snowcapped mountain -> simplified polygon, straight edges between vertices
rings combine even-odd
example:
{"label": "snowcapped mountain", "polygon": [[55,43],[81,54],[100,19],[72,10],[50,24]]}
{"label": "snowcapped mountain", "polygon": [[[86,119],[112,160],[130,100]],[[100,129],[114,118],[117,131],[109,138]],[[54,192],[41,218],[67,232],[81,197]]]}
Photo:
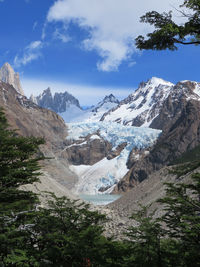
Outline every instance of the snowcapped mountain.
{"label": "snowcapped mountain", "polygon": [[100,121],[101,117],[107,112],[111,109],[115,107],[119,104],[119,100],[112,94],[109,95],[104,97],[105,98],[96,105],[97,106],[92,106],[92,107],[82,112],[83,113],[79,115],[81,116],[74,117],[74,119],[70,121],[73,122],[96,122]]}
{"label": "snowcapped mountain", "polygon": [[[118,106],[115,107],[104,114],[100,120],[103,121],[113,121],[125,125],[148,127],[162,129],[167,122],[161,119],[160,115],[164,104],[167,99],[171,99],[172,105],[177,101],[181,104],[183,100],[188,101],[192,99],[200,101],[200,83],[186,80],[187,81],[180,81],[175,85],[162,79],[157,78],[153,77],[145,83],[143,81],[139,86],[139,87],[136,91],[120,102]],[[172,114],[167,114],[167,116],[172,116]]]}
{"label": "snowcapped mountain", "polygon": [[199,105],[200,99],[200,83],[186,80],[187,81],[181,81],[179,82],[174,86],[166,100],[164,101],[162,106],[157,116],[153,121],[151,124],[151,128],[161,129],[165,131],[169,128],[169,124],[182,112],[184,106],[186,106],[191,100],[197,101],[197,105]]}
{"label": "snowcapped mountain", "polygon": [[30,100],[43,108],[47,108],[52,110],[59,114],[64,120],[64,121],[68,123],[73,122],[92,122],[99,121],[105,112],[117,106],[119,102],[116,97],[112,94],[105,96],[103,100],[99,102],[96,106],[92,106],[91,108],[84,110],[80,107],[79,101],[73,96],[67,92],[61,93],[55,93],[53,96],[50,88],[47,88],[43,93],[36,97],[31,94]]}
{"label": "snowcapped mountain", "polygon": [[[175,85],[158,78],[153,77],[145,83],[143,81],[136,91],[120,102],[112,95],[106,96],[101,102],[87,110],[81,109],[77,99],[67,93],[56,94],[52,96],[50,89],[45,90],[35,101],[44,107],[51,108],[64,118],[68,125],[68,135],[65,146],[62,152],[69,162],[71,171],[79,177],[72,191],[77,194],[92,195],[110,193],[114,189],[120,192],[128,190],[137,183],[147,178],[149,173],[160,168],[166,163],[187,151],[188,147],[192,148],[199,143],[197,136],[199,136],[196,123],[191,129],[190,122],[199,121],[193,118],[192,113],[193,108],[199,111],[200,91],[200,83],[188,81],[184,81],[180,82]],[[181,123],[185,117],[186,121],[189,115],[187,135],[185,139],[180,137],[184,135],[184,127]],[[171,129],[175,129],[175,136],[171,136]],[[155,146],[158,142],[158,148]]]}
{"label": "snowcapped mountain", "polygon": [[47,108],[52,110],[59,114],[66,122],[69,122],[74,119],[74,117],[80,116],[83,112],[83,111],[80,106],[79,101],[73,96],[66,91],[67,92],[61,93],[55,93],[53,96],[50,88],[47,88],[47,89],[43,91],[43,93],[36,97],[35,98],[32,94],[30,98],[34,103],[44,108]]}
{"label": "snowcapped mountain", "polygon": [[164,101],[166,99],[173,88],[174,85],[171,83],[158,78],[153,77],[146,82],[142,82],[137,90],[126,98],[120,102],[118,106],[113,108],[102,116],[101,121],[114,121],[124,125],[137,126],[143,126],[148,127],[156,116],[158,115]]}
{"label": "snowcapped mountain", "polygon": [[13,69],[9,63],[5,63],[0,69],[0,80],[13,86],[19,94],[24,95],[23,89],[22,89],[19,76],[19,73],[15,73]]}

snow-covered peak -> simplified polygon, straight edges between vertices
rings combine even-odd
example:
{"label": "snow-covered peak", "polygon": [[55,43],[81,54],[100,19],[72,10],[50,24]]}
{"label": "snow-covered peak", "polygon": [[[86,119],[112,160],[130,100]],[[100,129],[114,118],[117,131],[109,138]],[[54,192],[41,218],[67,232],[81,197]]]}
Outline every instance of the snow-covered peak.
{"label": "snow-covered peak", "polygon": [[109,102],[112,103],[117,103],[118,105],[119,101],[113,94],[111,94],[109,95],[104,97],[103,101],[99,102],[102,103],[100,102],[105,103]]}
{"label": "snow-covered peak", "polygon": [[105,112],[112,108],[118,104],[119,104],[119,100],[112,94],[109,95],[104,97],[104,99],[97,104],[97,105],[92,108],[92,111],[95,112],[99,112],[100,110]]}
{"label": "snow-covered peak", "polygon": [[134,96],[138,93],[140,93],[141,95],[141,93],[145,94],[149,92],[149,91],[153,91],[158,87],[162,87],[164,90],[170,88],[168,87],[174,86],[174,84],[170,82],[168,82],[160,78],[154,77],[153,77],[146,82],[141,82],[139,85],[138,89],[134,92],[133,91],[132,96]]}
{"label": "snow-covered peak", "polygon": [[142,126],[148,127],[151,123],[154,118],[158,115],[164,101],[168,96],[174,85],[170,82],[165,81],[162,79],[153,77],[146,82],[141,82],[137,90],[122,101],[121,101],[117,107],[109,111],[102,116],[101,121],[114,121],[125,125]]}
{"label": "snow-covered peak", "polygon": [[153,85],[155,87],[161,85],[165,85],[170,86],[175,85],[173,83],[163,80],[162,78],[152,77],[153,78],[149,79],[147,83]]}
{"label": "snow-covered peak", "polygon": [[101,121],[114,121],[126,125],[138,126],[142,126],[149,127],[153,121],[159,114],[161,110],[166,99],[170,96],[171,101],[180,101],[184,98],[187,102],[191,99],[195,100],[200,101],[200,83],[186,80],[179,82],[175,85],[160,78],[153,77],[146,82],[140,83],[138,89],[122,101],[121,101],[117,107],[109,111],[102,116]]}
{"label": "snow-covered peak", "polygon": [[6,62],[0,69],[0,80],[13,86],[19,94],[24,95],[24,94],[20,81],[19,74],[14,71],[10,64]]}
{"label": "snow-covered peak", "polygon": [[194,93],[198,95],[200,98],[200,83],[196,83],[195,86]]}
{"label": "snow-covered peak", "polygon": [[119,100],[112,94],[109,95],[104,97],[105,98],[101,101],[95,106],[93,106],[89,109],[85,110],[78,116],[73,118],[74,119],[69,121],[71,122],[99,122],[104,113],[108,112],[110,110],[115,107],[119,104]]}

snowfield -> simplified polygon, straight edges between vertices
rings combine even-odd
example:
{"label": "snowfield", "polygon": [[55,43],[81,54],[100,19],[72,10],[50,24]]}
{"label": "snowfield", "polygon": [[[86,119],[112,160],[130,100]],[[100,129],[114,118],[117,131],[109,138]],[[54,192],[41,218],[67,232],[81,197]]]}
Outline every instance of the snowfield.
{"label": "snowfield", "polygon": [[73,104],[67,104],[67,107],[65,112],[59,114],[65,121],[66,122],[70,123],[79,122],[93,122],[100,121],[101,117],[107,112],[111,109],[117,106],[119,103],[118,99],[113,95],[111,94],[107,96],[105,96],[105,98],[96,105],[91,107],[91,108],[84,110],[77,106]]}
{"label": "snowfield", "polygon": [[[174,84],[171,83],[159,78],[153,77],[147,82],[140,84],[139,88],[125,99],[119,103],[119,105],[114,109],[105,114],[104,115],[101,120],[106,121],[116,121],[121,124],[128,125],[132,125],[132,121],[138,116],[140,116],[143,118],[143,122],[142,127],[149,127],[149,126],[153,120],[159,113],[160,108],[165,100],[173,89]],[[152,114],[152,109],[154,111]]]}
{"label": "snowfield", "polygon": [[128,170],[126,164],[130,152],[133,148],[140,149],[147,149],[152,146],[162,131],[148,128],[136,127],[128,126],[124,126],[114,122],[95,122],[93,123],[73,123],[67,124],[68,128],[68,135],[67,139],[79,140],[81,138],[93,133],[95,134],[98,131],[103,138],[111,143],[114,149],[121,143],[127,142],[127,146],[125,148],[118,157],[113,159],[109,160],[105,158],[93,165],[83,165],[77,166],[71,165],[69,168],[79,176],[79,180],[74,189],[74,193],[79,195],[84,194],[90,195],[101,194],[99,191],[100,188],[109,188],[102,194],[107,194],[111,192],[116,183],[126,174]]}

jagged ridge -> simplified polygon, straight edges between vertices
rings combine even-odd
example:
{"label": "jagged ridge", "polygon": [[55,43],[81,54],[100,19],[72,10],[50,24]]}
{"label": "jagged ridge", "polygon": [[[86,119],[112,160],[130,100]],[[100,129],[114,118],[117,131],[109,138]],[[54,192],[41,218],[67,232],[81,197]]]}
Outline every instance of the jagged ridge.
{"label": "jagged ridge", "polygon": [[170,92],[173,88],[173,84],[165,81],[161,79],[153,77],[149,81],[140,83],[139,87],[136,91],[120,102],[118,106],[112,109],[106,113],[102,116],[101,121],[114,121],[124,125],[137,126],[143,126],[148,127],[156,116],[158,115],[163,102],[168,96]]}
{"label": "jagged ridge", "polygon": [[43,91],[43,93],[36,97],[31,96],[31,100],[36,103],[41,107],[50,109],[58,113],[62,113],[65,112],[70,105],[74,105],[81,109],[79,102],[76,98],[67,92],[67,91],[63,93],[55,93],[54,96],[52,95],[51,90],[52,89],[48,88],[47,89]]}

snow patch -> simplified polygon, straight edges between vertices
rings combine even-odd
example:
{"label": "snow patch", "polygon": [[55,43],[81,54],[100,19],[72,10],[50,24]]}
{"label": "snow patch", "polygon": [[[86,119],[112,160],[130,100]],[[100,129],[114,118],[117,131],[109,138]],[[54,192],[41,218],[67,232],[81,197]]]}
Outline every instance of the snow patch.
{"label": "snow patch", "polygon": [[90,138],[90,140],[102,139],[97,135],[92,135]]}
{"label": "snow patch", "polygon": [[59,113],[58,113],[64,120],[64,121],[69,123],[73,121],[74,119],[75,118],[80,116],[85,113],[84,112],[84,111],[75,105],[71,104],[70,103],[68,107],[67,107],[65,112]]}

